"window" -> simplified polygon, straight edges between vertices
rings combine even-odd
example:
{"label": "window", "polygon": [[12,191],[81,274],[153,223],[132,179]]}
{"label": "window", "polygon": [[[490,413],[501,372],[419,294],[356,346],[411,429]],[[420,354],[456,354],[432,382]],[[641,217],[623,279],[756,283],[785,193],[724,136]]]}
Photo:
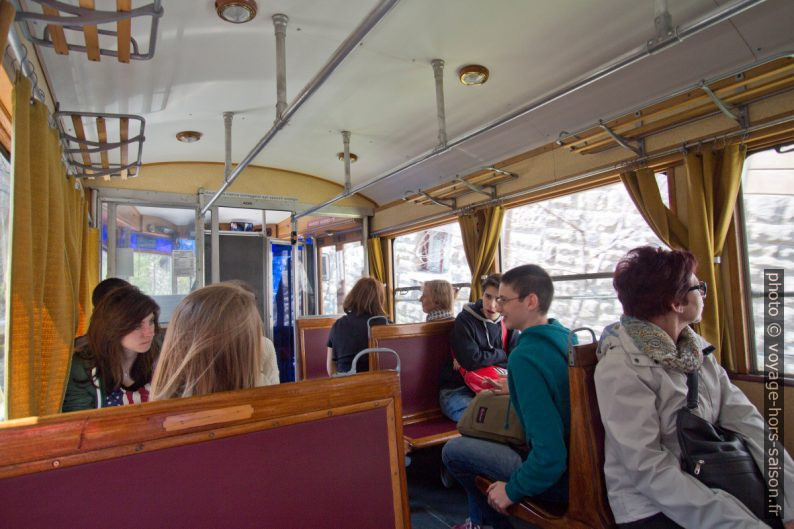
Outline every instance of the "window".
{"label": "window", "polygon": [[[194,287],[196,279],[195,242],[195,210],[184,208],[137,206],[118,204],[116,208],[116,243],[115,276],[127,280],[155,299],[161,309],[161,322],[167,322],[173,310],[181,299]],[[103,279],[110,273],[106,260],[108,248],[108,212],[110,208],[105,203],[103,210],[102,244],[103,250]]]}
{"label": "window", "polygon": [[763,306],[764,269],[784,269],[785,278],[783,299],[784,329],[784,373],[794,375],[794,298],[792,294],[792,258],[794,254],[794,152],[781,153],[771,150],[751,155],[745,162],[742,184],[742,204],[744,212],[744,224],[749,280],[752,302],[752,312],[756,365],[757,370],[762,371],[764,356],[763,341],[764,337]]}
{"label": "window", "polygon": [[[636,209],[623,184],[617,183],[511,209],[505,213],[501,243],[503,272],[519,265],[533,263],[542,266],[554,279],[555,294],[549,314],[571,329],[582,326],[591,327],[598,333],[607,325],[616,321],[623,312],[610,280],[616,263],[630,249],[643,245],[663,246]],[[666,178],[656,175],[664,203],[669,204]]]}
{"label": "window", "polygon": [[459,288],[455,304],[455,312],[460,311],[469,298],[471,273],[468,267],[463,247],[459,224],[456,222],[424,230],[395,238],[393,242],[393,252],[395,280],[395,323],[419,322],[425,319],[419,300],[422,283],[427,280],[442,279],[449,281]]}
{"label": "window", "polygon": [[346,295],[363,275],[364,267],[364,248],[360,241],[354,241],[332,246],[324,246],[320,248],[322,295],[322,314],[341,314],[343,310],[343,302]]}

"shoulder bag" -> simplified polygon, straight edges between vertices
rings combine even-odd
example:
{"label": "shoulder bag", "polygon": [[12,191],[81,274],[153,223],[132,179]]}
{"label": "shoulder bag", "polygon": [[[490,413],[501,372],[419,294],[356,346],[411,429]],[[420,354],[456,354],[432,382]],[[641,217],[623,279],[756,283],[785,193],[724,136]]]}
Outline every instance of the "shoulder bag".
{"label": "shoulder bag", "polygon": [[[458,370],[462,376],[465,384],[476,394],[493,387],[492,385],[486,383],[486,379],[498,380],[507,376],[507,369],[502,367],[492,365],[469,371],[465,370],[463,367],[459,367]],[[507,347],[507,329],[503,321],[501,323],[501,335],[503,347],[506,351]]]}
{"label": "shoulder bag", "polygon": [[509,394],[496,394],[491,390],[483,390],[475,396],[465,411],[457,425],[459,432],[465,436],[474,437],[511,445],[517,448],[526,446],[525,435],[518,416],[511,404]]}
{"label": "shoulder bag", "polygon": [[676,422],[678,439],[681,451],[681,461],[682,469],[710,488],[720,489],[732,495],[744,504],[757,517],[774,528],[783,528],[782,522],[765,509],[768,498],[766,484],[743,438],[737,433],[710,422],[696,415],[691,411],[698,408],[698,372],[687,374],[688,393],[686,406],[677,412]]}

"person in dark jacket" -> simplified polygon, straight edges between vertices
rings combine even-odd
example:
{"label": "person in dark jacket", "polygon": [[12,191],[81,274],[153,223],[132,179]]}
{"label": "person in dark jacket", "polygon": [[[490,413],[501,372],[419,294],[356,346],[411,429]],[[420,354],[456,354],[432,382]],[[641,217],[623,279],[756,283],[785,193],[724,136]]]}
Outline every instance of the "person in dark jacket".
{"label": "person in dark jacket", "polygon": [[[369,340],[369,326],[390,323],[385,315],[385,293],[383,284],[371,277],[362,277],[354,286],[344,299],[343,308],[346,314],[335,322],[330,330],[327,346],[327,371],[330,376],[337,372],[345,372],[350,371],[354,357],[360,351],[367,348]],[[364,357],[358,360],[357,372],[367,371],[369,367],[368,358]]]}
{"label": "person in dark jacket", "polygon": [[507,367],[508,354],[517,343],[519,331],[503,328],[502,317],[496,304],[501,274],[492,274],[483,280],[482,285],[483,291],[482,298],[473,303],[468,303],[457,317],[450,335],[450,345],[454,358],[449,357],[441,371],[439,402],[442,413],[450,419],[457,422],[474,396],[474,392],[466,386],[459,368],[470,371],[489,366]]}

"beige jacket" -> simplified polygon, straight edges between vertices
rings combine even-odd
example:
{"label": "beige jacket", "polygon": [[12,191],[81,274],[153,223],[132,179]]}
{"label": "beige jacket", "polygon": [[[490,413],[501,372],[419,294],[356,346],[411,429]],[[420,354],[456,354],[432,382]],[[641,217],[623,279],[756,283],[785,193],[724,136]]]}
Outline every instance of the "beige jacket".
{"label": "beige jacket", "polygon": [[[768,526],[756,518],[742,503],[723,491],[709,488],[681,470],[676,428],[676,414],[686,403],[687,388],[685,374],[663,368],[639,350],[620,324],[606,328],[598,348],[600,360],[594,373],[598,402],[605,429],[605,474],[609,502],[617,523],[625,523],[645,518],[661,512],[683,527],[700,529],[763,528]],[[764,419],[742,392],[729,381],[727,374],[711,355],[707,355],[699,373],[699,416],[743,435],[760,469],[764,463]],[[794,518],[794,461],[785,453],[785,498],[783,504],[786,521]],[[703,349],[710,345],[701,338]]]}
{"label": "beige jacket", "polygon": [[263,355],[262,370],[257,385],[258,387],[279,384],[279,372],[274,345],[272,341],[266,337],[263,337]]}

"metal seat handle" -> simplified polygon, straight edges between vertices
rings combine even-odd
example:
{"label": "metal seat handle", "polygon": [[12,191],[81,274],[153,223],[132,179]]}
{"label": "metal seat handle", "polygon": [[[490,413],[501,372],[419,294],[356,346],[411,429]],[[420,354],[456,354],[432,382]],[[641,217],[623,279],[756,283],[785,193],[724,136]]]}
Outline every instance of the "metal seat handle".
{"label": "metal seat handle", "polygon": [[593,329],[588,327],[581,327],[571,330],[568,337],[568,358],[570,367],[575,365],[575,352],[573,340],[577,333],[582,332],[587,332],[591,335],[592,339],[592,343],[597,343],[597,338],[595,333]]}
{"label": "metal seat handle", "polygon": [[353,375],[357,373],[356,368],[358,360],[363,356],[372,353],[389,353],[395,356],[396,362],[396,366],[395,371],[399,373],[401,365],[399,356],[394,349],[378,347],[376,348],[367,348],[360,351],[356,354],[352,361],[351,370],[346,372],[339,372],[332,375],[335,377]]}

